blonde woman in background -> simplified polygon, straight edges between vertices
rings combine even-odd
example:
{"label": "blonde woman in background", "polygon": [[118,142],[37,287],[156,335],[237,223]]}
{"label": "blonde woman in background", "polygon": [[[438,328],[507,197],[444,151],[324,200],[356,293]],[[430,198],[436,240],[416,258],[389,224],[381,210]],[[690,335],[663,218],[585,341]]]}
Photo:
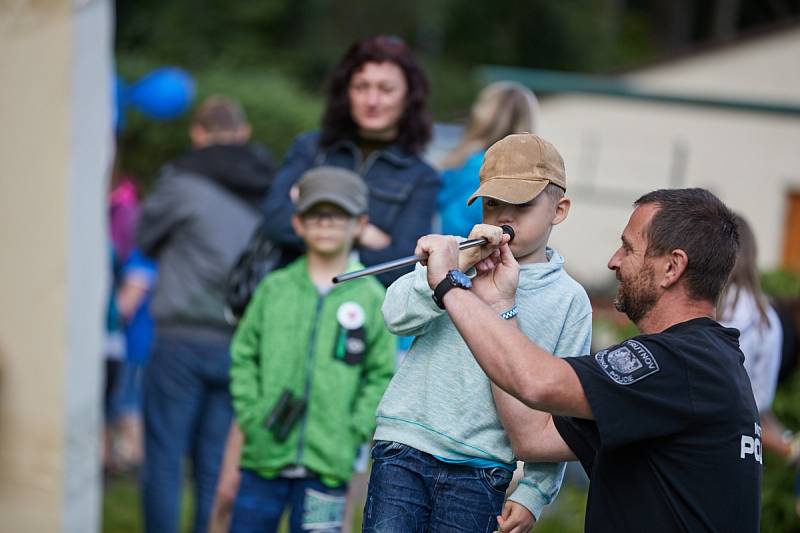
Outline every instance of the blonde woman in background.
{"label": "blonde woman in background", "polygon": [[[783,333],[781,323],[776,312],[769,304],[761,289],[757,267],[757,247],[754,233],[746,220],[737,214],[736,218],[740,239],[740,247],[733,271],[720,299],[718,317],[721,324],[740,330],[739,344],[745,358],[744,365],[750,380],[762,428],[761,437],[762,449],[768,450],[782,458],[793,468],[800,466],[800,439],[784,428],[771,409],[776,390],[781,360]],[[795,509],[800,515],[800,500]]]}
{"label": "blonde woman in background", "polygon": [[740,330],[739,345],[745,357],[744,365],[750,379],[758,411],[762,413],[769,412],[775,393],[780,365],[782,338],[782,331],[779,318],[761,290],[756,263],[757,249],[754,235],[749,225],[741,216],[737,215],[736,219],[740,237],[740,247],[733,271],[720,299],[718,314],[720,324]]}
{"label": "blonde woman in background", "polygon": [[479,186],[479,172],[486,149],[494,143],[510,134],[526,132],[535,133],[539,112],[538,101],[532,92],[520,84],[504,81],[491,84],[482,90],[472,108],[465,135],[458,146],[438,164],[442,169],[442,185],[438,198],[438,211],[441,218],[441,233],[451,235],[467,236],[474,225],[481,222],[481,203],[477,202],[467,207],[467,200],[472,192]]}

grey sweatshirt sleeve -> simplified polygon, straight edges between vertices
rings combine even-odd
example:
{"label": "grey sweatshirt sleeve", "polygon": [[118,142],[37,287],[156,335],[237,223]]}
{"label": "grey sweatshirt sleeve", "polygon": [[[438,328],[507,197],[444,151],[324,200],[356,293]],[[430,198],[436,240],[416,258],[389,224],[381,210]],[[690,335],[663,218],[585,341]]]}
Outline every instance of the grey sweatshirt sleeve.
{"label": "grey sweatshirt sleeve", "polygon": [[[562,482],[566,463],[525,463],[523,477],[515,490],[509,498],[527,508],[538,519],[544,506],[550,504],[558,494]],[[590,353],[592,326],[592,313],[590,304],[585,293],[577,298],[571,310],[567,321],[554,351],[555,355],[563,357],[586,355]]]}
{"label": "grey sweatshirt sleeve", "polygon": [[399,278],[388,288],[382,308],[384,319],[390,332],[402,336],[415,336],[423,334],[429,329],[432,320],[446,313],[438,307],[432,299],[432,291],[428,285],[426,268],[418,264],[415,270]]}
{"label": "grey sweatshirt sleeve", "polygon": [[534,516],[538,520],[544,507],[552,502],[558,494],[564,475],[566,463],[525,463],[523,476],[515,490],[508,499],[520,504],[529,510]]}
{"label": "grey sweatshirt sleeve", "polygon": [[162,176],[157,182],[153,192],[149,194],[142,204],[136,238],[138,247],[146,256],[157,257],[162,246],[169,238],[174,228],[190,216],[190,208],[185,199],[186,190],[182,186],[181,180],[174,176]]}

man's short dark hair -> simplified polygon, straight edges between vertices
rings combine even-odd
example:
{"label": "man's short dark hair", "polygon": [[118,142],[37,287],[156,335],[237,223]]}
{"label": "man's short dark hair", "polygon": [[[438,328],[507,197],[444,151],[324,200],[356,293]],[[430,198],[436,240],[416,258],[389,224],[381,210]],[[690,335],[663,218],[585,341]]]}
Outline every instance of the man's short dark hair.
{"label": "man's short dark hair", "polygon": [[197,124],[210,133],[215,133],[234,132],[247,124],[245,113],[240,103],[234,99],[219,95],[212,95],[207,98],[199,105],[194,114],[193,122]]}
{"label": "man's short dark hair", "polygon": [[634,203],[635,207],[655,203],[659,208],[653,217],[647,231],[648,243],[647,256],[661,256],[679,248],[688,255],[688,264],[684,276],[686,280],[689,296],[696,299],[703,299],[716,303],[734,265],[739,247],[739,237],[735,216],[721,200],[707,190],[699,188],[657,190],[644,195]]}

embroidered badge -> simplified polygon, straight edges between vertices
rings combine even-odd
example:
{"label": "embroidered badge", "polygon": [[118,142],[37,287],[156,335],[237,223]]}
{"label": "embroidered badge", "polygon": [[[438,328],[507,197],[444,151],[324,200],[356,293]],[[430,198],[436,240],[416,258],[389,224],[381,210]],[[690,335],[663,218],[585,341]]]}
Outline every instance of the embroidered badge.
{"label": "embroidered badge", "polygon": [[640,342],[633,340],[629,340],[612,350],[602,350],[595,354],[595,360],[607,375],[616,382],[622,385],[629,385],[659,371],[660,367],[652,353]]}
{"label": "embroidered badge", "polygon": [[337,320],[342,327],[347,330],[354,330],[363,326],[365,319],[365,313],[362,307],[357,303],[352,301],[341,304],[337,311]]}

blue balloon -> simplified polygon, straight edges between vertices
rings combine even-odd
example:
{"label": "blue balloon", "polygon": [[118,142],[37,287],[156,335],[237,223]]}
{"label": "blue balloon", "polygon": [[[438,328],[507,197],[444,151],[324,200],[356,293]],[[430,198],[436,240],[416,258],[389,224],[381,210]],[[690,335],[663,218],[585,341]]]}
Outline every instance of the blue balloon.
{"label": "blue balloon", "polygon": [[125,83],[124,79],[120,76],[116,74],[114,81],[112,91],[113,89],[115,103],[114,110],[113,123],[114,131],[118,133],[125,127],[125,110],[128,104],[128,88]]}
{"label": "blue balloon", "polygon": [[195,90],[194,80],[188,73],[178,67],[165,67],[154,70],[133,84],[124,91],[126,98],[119,99],[128,102],[144,114],[154,119],[163,120],[171,119],[179,116],[187,110],[193,101]]}

